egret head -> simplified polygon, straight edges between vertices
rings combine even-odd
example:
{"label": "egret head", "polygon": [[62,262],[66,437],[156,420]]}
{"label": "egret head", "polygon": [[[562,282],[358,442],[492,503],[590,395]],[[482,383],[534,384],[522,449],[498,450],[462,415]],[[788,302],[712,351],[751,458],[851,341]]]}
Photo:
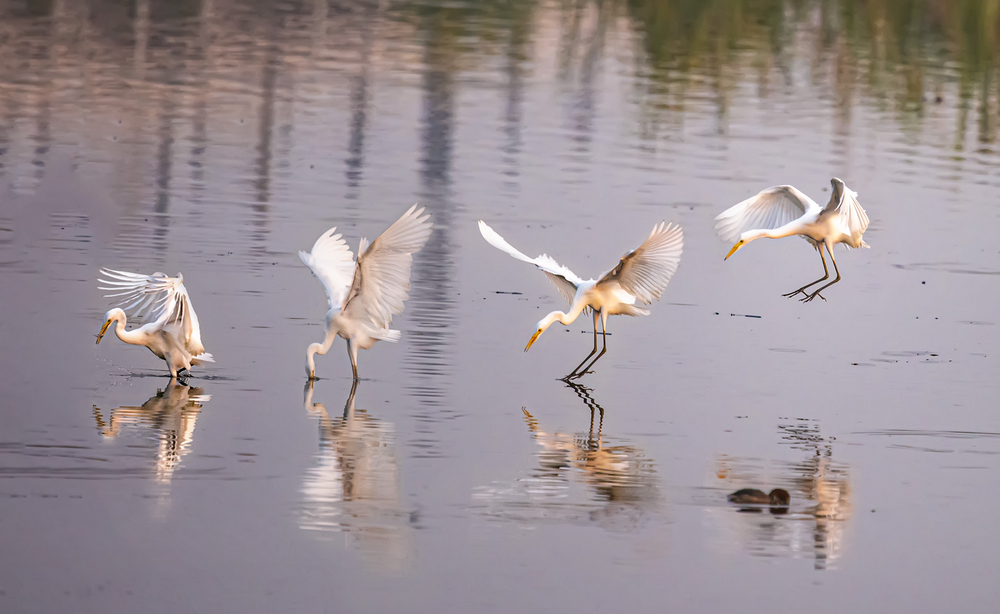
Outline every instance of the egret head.
{"label": "egret head", "polygon": [[561,317],[566,315],[561,312],[556,311],[549,314],[537,324],[535,333],[533,334],[525,348],[524,352],[527,352],[540,335],[554,322],[558,320]]}
{"label": "egret head", "polygon": [[724,259],[727,260],[742,247],[746,244],[745,240],[741,238],[731,249]]}
{"label": "egret head", "polygon": [[125,312],[119,308],[113,308],[106,313],[105,317],[105,321],[97,337],[96,342],[98,345],[112,323],[116,322],[123,327],[126,320]]}
{"label": "egret head", "polygon": [[315,368],[314,355],[318,352],[322,351],[322,345],[318,343],[311,343],[307,349],[307,357],[305,369],[308,380],[313,380],[317,379],[315,375]]}

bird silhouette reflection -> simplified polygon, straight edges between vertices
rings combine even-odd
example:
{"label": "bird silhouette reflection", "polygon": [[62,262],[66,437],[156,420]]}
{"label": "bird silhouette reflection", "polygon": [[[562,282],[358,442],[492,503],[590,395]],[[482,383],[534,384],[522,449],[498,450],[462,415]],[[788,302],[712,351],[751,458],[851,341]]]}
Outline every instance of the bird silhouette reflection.
{"label": "bird silhouette reflection", "polygon": [[[769,495],[755,506],[744,496],[732,501],[731,509],[715,507],[708,511],[717,518],[724,533],[724,540],[739,544],[751,554],[761,556],[813,558],[815,569],[826,569],[841,556],[844,548],[844,535],[853,512],[849,467],[834,460],[833,440],[822,436],[817,422],[803,420],[778,426],[782,442],[803,453],[802,460],[771,463],[755,458],[722,455],[717,459],[714,481],[728,490],[740,487],[743,494],[758,486],[765,489],[775,486],[791,498],[776,506]],[[759,513],[736,513],[751,510]]]}
{"label": "bird silhouette reflection", "polygon": [[140,406],[123,406],[109,411],[106,420],[101,409],[94,405],[93,411],[98,430],[105,438],[118,438],[124,428],[151,429],[158,443],[156,454],[156,479],[161,482],[169,482],[184,456],[190,452],[196,421],[204,404],[210,400],[212,396],[204,394],[201,388],[191,387],[172,378],[167,386],[156,393]]}
{"label": "bird silhouette reflection", "polygon": [[638,527],[649,514],[658,509],[662,498],[654,465],[642,449],[628,443],[612,441],[605,437],[603,428],[605,410],[593,397],[593,390],[573,382],[565,382],[590,411],[589,430],[573,434],[550,431],[543,428],[541,421],[523,407],[523,416],[531,437],[541,448],[536,454],[537,466],[511,484],[501,482],[477,489],[474,497],[485,505],[487,513],[497,518],[525,522],[551,521],[596,523],[611,530],[630,530]]}
{"label": "bird silhouette reflection", "polygon": [[303,498],[299,524],[302,529],[319,532],[349,533],[367,564],[386,571],[400,571],[408,568],[414,559],[413,514],[406,510],[400,494],[400,476],[394,425],[355,408],[355,399],[358,383],[353,384],[341,415],[332,417],[323,404],[312,402],[314,382],[309,381],[304,388],[305,410],[318,419],[320,449],[313,466],[306,471],[301,489]]}

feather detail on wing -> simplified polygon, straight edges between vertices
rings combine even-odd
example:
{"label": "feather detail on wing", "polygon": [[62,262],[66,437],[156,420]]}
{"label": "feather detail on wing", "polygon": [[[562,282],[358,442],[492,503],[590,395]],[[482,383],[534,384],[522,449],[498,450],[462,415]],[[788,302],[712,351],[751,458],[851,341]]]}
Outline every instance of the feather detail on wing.
{"label": "feather detail on wing", "polygon": [[388,329],[393,316],[402,312],[409,292],[412,255],[424,246],[431,234],[432,226],[429,220],[430,215],[423,215],[424,209],[414,205],[369,245],[366,240],[362,240],[351,286],[342,308],[344,313],[355,317],[365,315],[377,329]]}
{"label": "feather detail on wing", "polygon": [[174,326],[189,353],[201,360],[214,362],[210,354],[206,354],[200,336],[200,326],[189,295],[183,283],[183,276],[169,277],[160,271],[150,275],[138,274],[102,268],[100,273],[108,279],[99,278],[99,289],[114,291],[104,297],[118,299],[117,306],[139,320],[149,313],[148,320],[160,324],[162,328]]}
{"label": "feather detail on wing", "polygon": [[317,240],[312,248],[311,252],[299,251],[299,256],[303,263],[307,265],[323,285],[326,291],[331,309],[340,307],[348,294],[354,273],[355,266],[354,257],[346,242],[334,227],[322,234]]}
{"label": "feather detail on wing", "polygon": [[857,193],[846,186],[843,181],[836,177],[831,180],[832,189],[831,198],[823,211],[836,211],[840,214],[847,226],[853,240],[857,243],[858,247],[870,247],[860,239],[869,225],[869,218],[857,199]]}
{"label": "feather detail on wing", "polygon": [[639,247],[623,256],[617,266],[603,276],[598,283],[617,281],[623,289],[633,295],[645,305],[659,299],[677,269],[683,249],[683,232],[680,226],[662,222],[654,227],[648,238]]}
{"label": "feather detail on wing", "polygon": [[806,195],[791,185],[783,185],[768,188],[724,211],[715,218],[717,234],[724,240],[728,242],[736,241],[746,231],[760,229],[774,229],[794,221],[807,213],[820,211],[819,205]]}
{"label": "feather detail on wing", "polygon": [[483,237],[491,245],[517,259],[534,265],[546,274],[566,300],[571,303],[575,297],[578,286],[583,283],[582,279],[565,266],[559,264],[552,258],[544,254],[536,258],[530,258],[511,246],[497,233],[483,221],[479,220],[479,228]]}

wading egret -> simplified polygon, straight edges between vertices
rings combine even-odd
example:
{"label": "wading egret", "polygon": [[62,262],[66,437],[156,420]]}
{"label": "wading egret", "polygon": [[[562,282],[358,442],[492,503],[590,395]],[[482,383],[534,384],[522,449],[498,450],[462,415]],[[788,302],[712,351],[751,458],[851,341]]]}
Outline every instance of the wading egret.
{"label": "wading egret", "polygon": [[[606,352],[606,323],[609,315],[648,315],[649,311],[636,306],[637,301],[646,304],[660,298],[677,268],[683,248],[683,234],[680,226],[663,222],[654,226],[648,238],[637,248],[625,254],[614,268],[597,279],[584,280],[545,254],[532,259],[514,248],[484,222],[479,220],[479,229],[485,239],[493,246],[517,259],[534,265],[544,272],[570,304],[569,312],[554,311],[545,316],[538,324],[525,349],[527,351],[542,333],[556,321],[568,326],[586,309],[592,309],[594,325],[594,349],[565,379],[583,376]],[[597,326],[600,318],[603,349],[597,354]],[[598,355],[584,369],[584,364],[594,355]]]}
{"label": "wading egret", "polygon": [[[762,237],[777,238],[798,235],[809,241],[820,254],[824,269],[823,277],[783,296],[790,297],[802,293],[804,303],[818,297],[827,300],[818,293],[842,279],[833,254],[833,247],[840,242],[851,248],[870,247],[861,239],[869,224],[869,219],[857,199],[857,193],[851,190],[838,178],[833,178],[831,198],[825,207],[821,207],[809,197],[791,185],[771,187],[728,209],[715,218],[717,233],[724,241],[738,240],[727,255],[727,259],[749,242]],[[836,279],[809,294],[806,288],[830,278],[823,253],[824,245],[835,267]]]}
{"label": "wading egret", "polygon": [[[125,343],[145,346],[154,354],[166,362],[172,378],[182,371],[190,371],[191,366],[214,361],[211,354],[206,353],[201,341],[199,321],[180,273],[175,277],[168,277],[159,271],[151,275],[138,274],[101,268],[101,274],[107,278],[98,280],[102,285],[98,289],[114,291],[104,297],[119,298],[118,306],[108,311],[97,339],[98,344],[112,323],[117,323],[115,330],[117,337]],[[131,311],[132,317],[140,319],[148,312],[151,321],[133,330],[126,330],[126,311]]]}
{"label": "wading egret", "polygon": [[334,227],[322,234],[309,253],[300,250],[299,256],[324,286],[329,300],[330,309],[326,317],[326,335],[323,342],[310,344],[307,349],[306,374],[311,379],[315,379],[314,354],[326,354],[338,335],[346,340],[354,378],[358,380],[357,365],[358,348],[369,349],[379,340],[397,342],[401,332],[389,329],[393,316],[402,313],[409,289],[412,255],[423,247],[431,233],[430,214],[421,216],[425,208],[414,205],[369,245],[367,239],[361,238],[356,262],[346,242]]}

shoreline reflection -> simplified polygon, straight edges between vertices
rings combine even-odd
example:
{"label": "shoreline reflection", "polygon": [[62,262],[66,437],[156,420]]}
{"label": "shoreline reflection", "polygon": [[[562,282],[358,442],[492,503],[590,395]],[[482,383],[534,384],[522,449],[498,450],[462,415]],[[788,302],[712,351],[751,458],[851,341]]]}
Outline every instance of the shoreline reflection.
{"label": "shoreline reflection", "polygon": [[796,423],[778,425],[778,431],[784,443],[807,454],[802,461],[766,461],[756,458],[719,455],[716,460],[712,487],[728,490],[750,487],[764,489],[779,487],[791,493],[790,508],[758,506],[749,513],[746,505],[735,504],[707,509],[719,527],[724,541],[736,544],[752,556],[803,558],[814,558],[814,569],[823,570],[833,567],[832,563],[843,555],[846,529],[853,514],[853,500],[849,467],[833,459],[833,439],[822,437],[818,423],[798,420]]}
{"label": "shoreline reflection", "polygon": [[352,386],[342,414],[332,417],[322,403],[312,403],[314,385],[311,380],[304,388],[304,403],[306,411],[317,420],[319,431],[319,451],[312,466],[304,474],[301,488],[302,500],[299,527],[321,535],[325,533],[342,533],[350,535],[355,548],[360,551],[366,564],[384,571],[396,572],[411,568],[415,557],[413,514],[405,508],[400,492],[400,476],[394,424],[369,415],[365,409],[355,409],[356,380]]}

